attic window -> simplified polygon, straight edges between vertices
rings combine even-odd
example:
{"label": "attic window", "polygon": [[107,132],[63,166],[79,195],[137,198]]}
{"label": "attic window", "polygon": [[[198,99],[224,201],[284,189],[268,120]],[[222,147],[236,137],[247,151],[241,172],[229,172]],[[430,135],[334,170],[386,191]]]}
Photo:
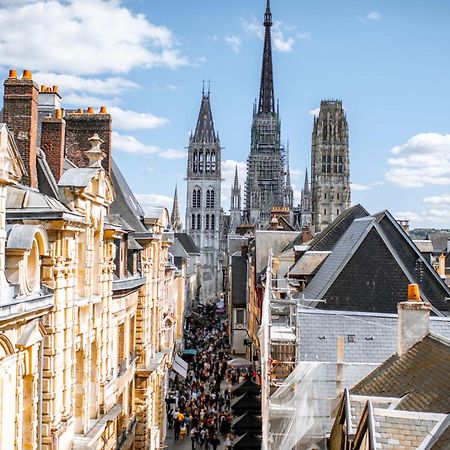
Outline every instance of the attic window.
{"label": "attic window", "polygon": [[347,335],[347,341],[350,343],[355,343],[356,341],[356,336],[354,335]]}

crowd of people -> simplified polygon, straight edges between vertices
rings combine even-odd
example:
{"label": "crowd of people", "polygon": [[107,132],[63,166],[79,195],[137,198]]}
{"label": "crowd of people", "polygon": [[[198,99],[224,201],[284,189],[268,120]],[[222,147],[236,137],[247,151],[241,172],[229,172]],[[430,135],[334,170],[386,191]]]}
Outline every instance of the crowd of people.
{"label": "crowd of people", "polygon": [[198,318],[188,318],[185,335],[185,349],[194,349],[198,352],[190,359],[186,379],[176,375],[172,383],[173,402],[167,404],[167,420],[169,429],[173,430],[174,440],[191,439],[192,449],[212,450],[223,449],[232,450],[233,438],[231,429],[232,415],[230,407],[232,379],[234,374],[229,370],[227,362],[230,358],[230,350],[225,317],[218,310],[214,303],[202,308]]}

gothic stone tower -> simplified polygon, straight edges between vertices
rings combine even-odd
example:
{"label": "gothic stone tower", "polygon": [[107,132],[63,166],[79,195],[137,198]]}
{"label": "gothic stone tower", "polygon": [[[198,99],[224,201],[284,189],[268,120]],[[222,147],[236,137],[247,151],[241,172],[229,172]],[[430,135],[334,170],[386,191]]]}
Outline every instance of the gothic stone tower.
{"label": "gothic stone tower", "polygon": [[200,300],[204,301],[216,299],[221,289],[221,278],[222,270],[220,266],[222,258],[220,254],[220,226],[222,218],[221,201],[221,150],[219,136],[215,133],[210,103],[210,93],[203,92],[199,115],[195,131],[190,137],[188,152],[187,181],[186,223],[186,231],[190,234],[200,251],[201,257],[201,277]]}
{"label": "gothic stone tower", "polygon": [[342,101],[336,100],[321,100],[319,116],[315,117],[312,136],[312,146],[311,161],[312,169],[313,223],[315,232],[320,232],[342,212],[350,206],[349,157],[349,136],[347,120],[342,105]]}
{"label": "gothic stone tower", "polygon": [[312,224],[312,195],[309,184],[308,177],[308,172],[306,168],[305,175],[304,186],[301,191],[300,219],[300,224],[299,224],[301,228],[308,227]]}
{"label": "gothic stone tower", "polygon": [[278,109],[275,105],[272,57],[271,35],[272,17],[269,0],[267,1],[264,23],[265,30],[264,49],[259,99],[258,104],[254,106],[251,134],[251,148],[247,163],[247,176],[245,188],[245,219],[261,228],[267,227],[271,218],[271,211],[273,207],[288,206],[292,209],[292,204],[287,205],[285,193],[286,189],[286,173],[284,149],[281,144],[281,126]]}

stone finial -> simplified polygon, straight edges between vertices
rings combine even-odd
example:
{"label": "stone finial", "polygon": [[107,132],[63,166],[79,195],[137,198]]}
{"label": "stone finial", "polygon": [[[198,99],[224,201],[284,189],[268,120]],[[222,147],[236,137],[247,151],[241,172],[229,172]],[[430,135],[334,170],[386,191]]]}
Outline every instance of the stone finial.
{"label": "stone finial", "polygon": [[101,162],[106,155],[102,151],[100,147],[103,141],[96,132],[89,140],[91,145],[91,149],[85,152],[85,155],[89,158],[89,163],[88,167],[93,168],[101,168]]}

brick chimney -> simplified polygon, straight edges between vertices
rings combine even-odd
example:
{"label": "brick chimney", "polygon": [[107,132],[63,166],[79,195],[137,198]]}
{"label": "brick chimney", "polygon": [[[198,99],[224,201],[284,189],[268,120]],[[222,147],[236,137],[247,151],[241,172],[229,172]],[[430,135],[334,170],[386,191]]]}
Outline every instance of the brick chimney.
{"label": "brick chimney", "polygon": [[41,128],[41,140],[40,144],[41,148],[45,153],[48,164],[57,183],[61,177],[63,172],[64,151],[65,145],[65,130],[66,126],[65,121],[62,117],[62,113],[61,109],[56,109],[54,117],[47,117],[43,118]]}
{"label": "brick chimney", "polygon": [[431,308],[430,305],[420,300],[419,286],[415,284],[408,285],[408,301],[404,302],[398,303],[398,322],[397,345],[397,354],[400,356],[429,334],[429,317]]}
{"label": "brick chimney", "polygon": [[106,156],[102,162],[103,167],[109,174],[111,163],[111,145],[112,123],[111,116],[103,106],[97,114],[90,106],[86,112],[80,110],[65,115],[66,125],[66,132],[65,139],[66,151],[65,156],[76,165],[79,167],[87,167],[89,163],[88,159],[85,155],[86,151],[90,150],[90,146],[89,139],[96,133],[103,142],[102,149]]}
{"label": "brick chimney", "polygon": [[55,117],[56,110],[61,109],[61,96],[59,92],[58,86],[55,85],[51,87],[45,85],[41,85],[39,93],[38,102],[38,121],[39,125],[38,130],[38,143],[41,142],[41,129],[44,118],[50,116]]}
{"label": "brick chimney", "polygon": [[39,89],[36,83],[32,79],[32,73],[28,70],[24,70],[22,78],[18,80],[16,70],[10,70],[9,78],[4,82],[4,97],[3,120],[13,134],[20,154],[24,163],[27,173],[20,181],[24,184],[36,188],[38,187],[37,171],[36,166],[37,142],[38,120],[38,101]]}

